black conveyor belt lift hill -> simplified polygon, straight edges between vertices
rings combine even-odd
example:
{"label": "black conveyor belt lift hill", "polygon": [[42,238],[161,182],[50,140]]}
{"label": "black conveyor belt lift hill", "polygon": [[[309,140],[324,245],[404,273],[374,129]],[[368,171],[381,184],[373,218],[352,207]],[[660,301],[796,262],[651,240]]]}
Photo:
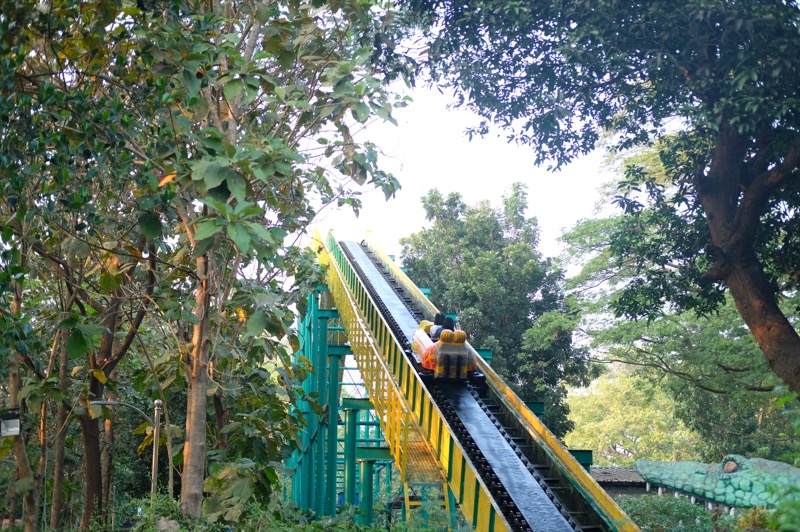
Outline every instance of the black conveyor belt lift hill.
{"label": "black conveyor belt lift hill", "polygon": [[[485,378],[468,383],[446,383],[419,378],[408,345],[421,319],[430,319],[439,311],[393,262],[372,243],[337,242],[330,232],[324,240],[316,233],[314,244],[320,262],[328,267],[327,284],[309,298],[310,306],[301,329],[302,347],[297,356],[306,358],[314,369],[304,386],[323,405],[322,412],[301,404],[308,425],[302,435],[302,448],[291,457],[291,501],[319,516],[333,515],[342,504],[358,505],[358,521],[371,524],[375,494],[392,489],[392,471],[398,471],[402,494],[386,506],[402,508],[401,518],[419,520],[421,515],[434,515],[423,502],[427,495],[437,492],[445,512],[438,522],[441,527],[487,531],[615,531],[628,532],[640,530],[481,357],[476,361]],[[343,364],[354,359],[362,382],[349,389]],[[360,390],[366,397],[354,398]]]}

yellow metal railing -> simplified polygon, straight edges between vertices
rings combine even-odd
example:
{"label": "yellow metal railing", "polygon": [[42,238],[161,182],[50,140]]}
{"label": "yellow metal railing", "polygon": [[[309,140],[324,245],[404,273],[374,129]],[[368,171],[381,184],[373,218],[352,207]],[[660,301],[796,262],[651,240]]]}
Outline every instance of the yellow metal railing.
{"label": "yellow metal railing", "polygon": [[[371,316],[373,306],[364,304],[367,293],[355,294],[337,260],[332,260],[330,246],[322,246],[318,254],[321,263],[328,266],[328,285],[336,303],[341,320],[344,326],[365,387],[369,393],[369,397],[401,476],[403,482],[441,482],[441,474],[433,454],[418,426],[412,418],[411,409],[395,381],[382,353],[384,346],[392,341],[400,345],[388,329],[381,335],[382,341],[377,341],[369,324],[375,318]],[[314,237],[321,241],[317,233]],[[362,309],[368,307],[367,313]]]}

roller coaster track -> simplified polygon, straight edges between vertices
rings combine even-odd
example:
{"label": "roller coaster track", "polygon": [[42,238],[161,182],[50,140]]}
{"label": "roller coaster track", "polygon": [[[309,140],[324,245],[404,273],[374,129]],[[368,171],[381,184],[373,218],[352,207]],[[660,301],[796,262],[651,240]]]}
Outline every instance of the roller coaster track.
{"label": "roller coaster track", "polygon": [[328,265],[328,285],[348,336],[349,342],[388,445],[405,485],[440,483],[451,491],[466,520],[478,531],[635,531],[639,528],[631,521],[552,434],[481,358],[477,363],[487,379],[466,385],[423,381],[415,370],[409,341],[420,320],[432,317],[438,310],[389,258],[373,245],[336,241],[331,233],[317,251],[321,263]]}

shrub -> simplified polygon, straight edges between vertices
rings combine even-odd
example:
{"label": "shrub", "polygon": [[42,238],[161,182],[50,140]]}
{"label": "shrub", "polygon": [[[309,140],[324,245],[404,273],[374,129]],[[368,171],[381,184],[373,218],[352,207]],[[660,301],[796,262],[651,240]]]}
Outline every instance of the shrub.
{"label": "shrub", "polygon": [[713,527],[712,516],[705,511],[703,507],[692,503],[687,499],[667,496],[646,495],[648,496],[621,496],[618,501],[623,510],[638,524],[643,531],[660,532],[711,532]]}
{"label": "shrub", "polygon": [[772,512],[769,511],[762,507],[756,507],[750,509],[744,514],[740,518],[737,523],[738,527],[743,530],[766,530],[771,529],[770,524],[772,517]]}

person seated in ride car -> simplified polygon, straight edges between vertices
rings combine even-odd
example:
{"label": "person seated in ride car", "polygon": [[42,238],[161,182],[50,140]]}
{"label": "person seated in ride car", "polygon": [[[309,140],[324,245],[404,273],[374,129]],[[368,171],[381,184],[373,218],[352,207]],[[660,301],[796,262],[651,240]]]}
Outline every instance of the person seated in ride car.
{"label": "person seated in ride car", "polygon": [[437,313],[434,319],[434,323],[431,327],[429,333],[430,337],[435,341],[437,341],[443,328],[443,325],[445,321],[445,316],[441,313]]}

